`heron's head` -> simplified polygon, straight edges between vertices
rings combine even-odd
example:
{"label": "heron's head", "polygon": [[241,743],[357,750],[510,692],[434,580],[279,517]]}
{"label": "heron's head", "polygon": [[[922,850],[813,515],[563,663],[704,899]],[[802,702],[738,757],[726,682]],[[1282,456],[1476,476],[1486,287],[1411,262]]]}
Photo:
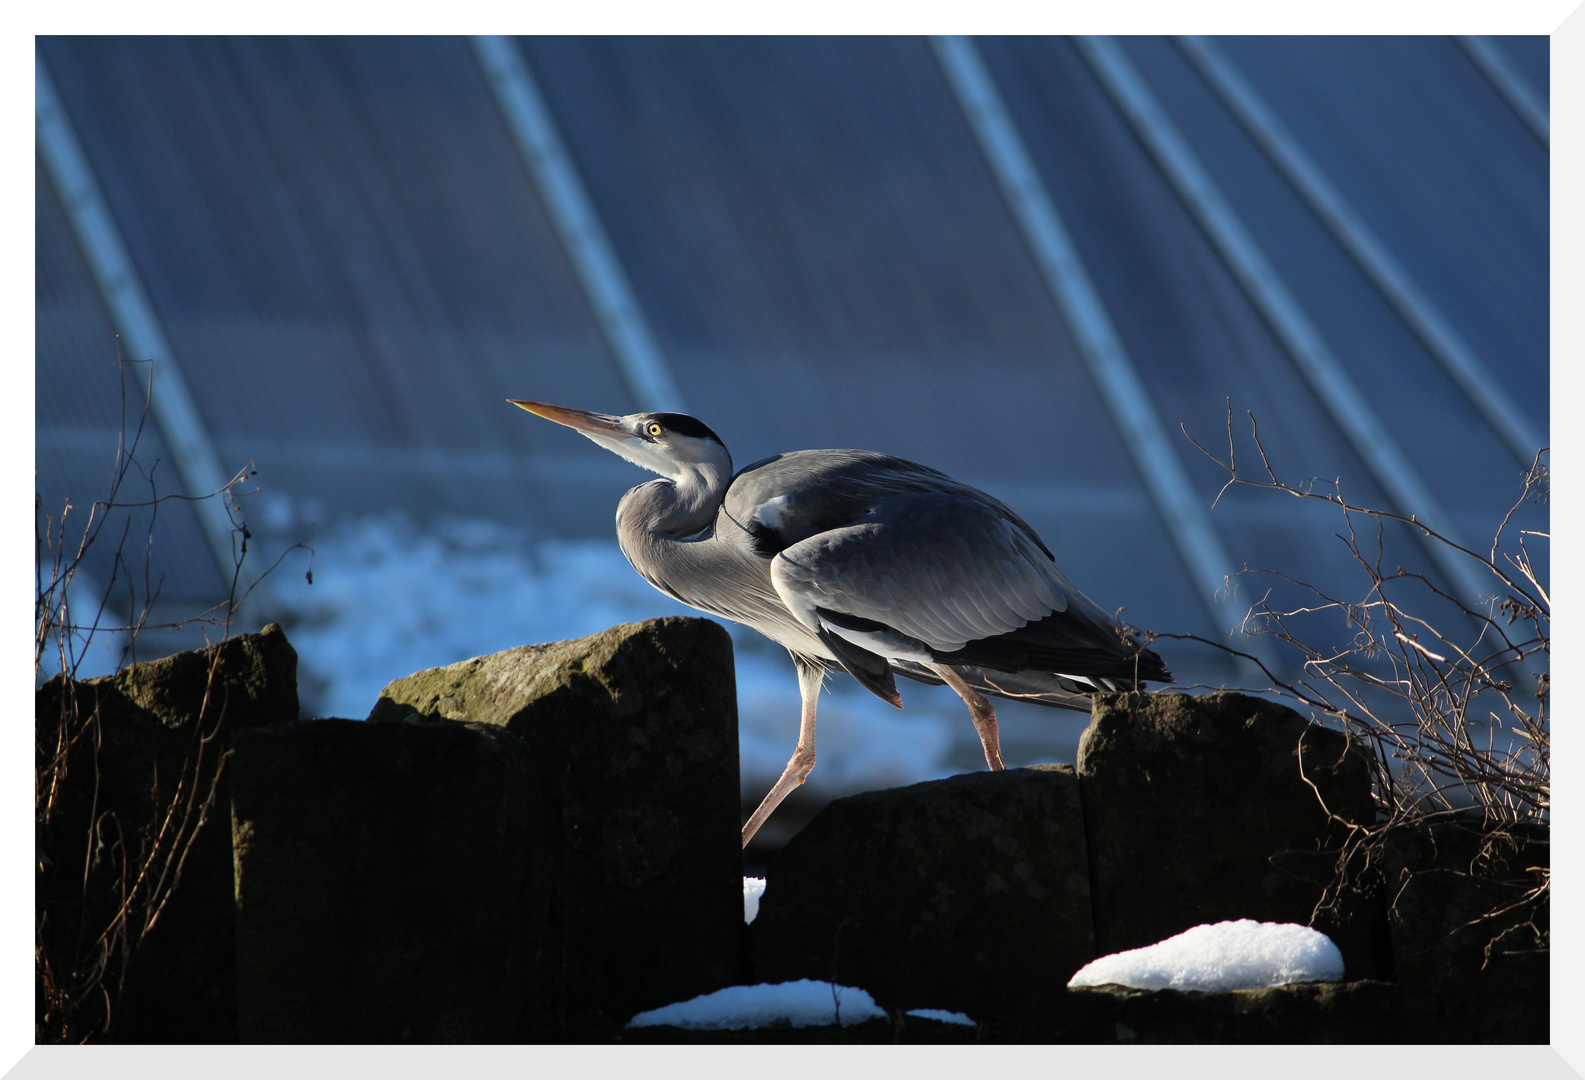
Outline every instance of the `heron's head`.
{"label": "heron's head", "polygon": [[720,438],[702,422],[685,414],[665,412],[642,412],[619,417],[531,401],[507,399],[520,408],[578,431],[599,445],[644,468],[680,483],[701,472],[731,474],[731,458]]}

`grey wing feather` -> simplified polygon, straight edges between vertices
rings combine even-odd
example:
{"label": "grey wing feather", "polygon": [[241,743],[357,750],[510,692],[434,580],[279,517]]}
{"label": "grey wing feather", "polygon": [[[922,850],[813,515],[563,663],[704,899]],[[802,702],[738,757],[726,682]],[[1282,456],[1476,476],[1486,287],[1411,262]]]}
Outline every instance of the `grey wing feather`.
{"label": "grey wing feather", "polygon": [[1079,597],[1044,551],[998,509],[977,498],[947,493],[906,493],[883,498],[849,524],[817,534],[788,547],[774,560],[772,575],[778,591],[801,618],[815,608],[852,629],[874,622],[935,652],[955,652],[969,642],[1005,634],[1067,608]]}
{"label": "grey wing feather", "polygon": [[906,460],[868,450],[800,450],[749,464],[735,475],[723,505],[724,516],[754,537],[757,548],[767,557],[827,530],[851,524],[881,499],[903,493],[934,493],[964,496],[994,509],[1049,560],[1053,558],[1032,528],[1000,501],[931,468]]}
{"label": "grey wing feather", "polygon": [[[1156,653],[1125,642],[1117,621],[1072,586],[1034,530],[999,500],[926,467],[886,455],[852,449],[792,452],[750,465],[735,477],[722,508],[718,533],[734,532],[745,551],[768,564],[770,582],[796,627],[819,638],[862,683],[869,676],[851,661],[855,649],[886,657],[896,672],[917,678],[933,663],[948,663],[967,679],[973,673],[998,672],[996,682],[970,680],[984,692],[1031,699],[1038,683],[1042,704],[1057,704],[1074,691],[1142,680],[1172,681]],[[1003,677],[1022,673],[1016,689]]]}

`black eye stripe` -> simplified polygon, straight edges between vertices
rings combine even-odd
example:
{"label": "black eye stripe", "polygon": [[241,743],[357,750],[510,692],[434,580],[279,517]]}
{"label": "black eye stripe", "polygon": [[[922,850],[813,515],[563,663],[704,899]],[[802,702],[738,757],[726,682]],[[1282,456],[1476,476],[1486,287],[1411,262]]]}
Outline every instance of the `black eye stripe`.
{"label": "black eye stripe", "polygon": [[664,430],[688,437],[713,440],[721,443],[720,437],[699,420],[689,415],[677,413],[660,413],[654,415],[651,421],[646,422],[644,429],[647,434],[649,422],[657,422],[663,425]]}

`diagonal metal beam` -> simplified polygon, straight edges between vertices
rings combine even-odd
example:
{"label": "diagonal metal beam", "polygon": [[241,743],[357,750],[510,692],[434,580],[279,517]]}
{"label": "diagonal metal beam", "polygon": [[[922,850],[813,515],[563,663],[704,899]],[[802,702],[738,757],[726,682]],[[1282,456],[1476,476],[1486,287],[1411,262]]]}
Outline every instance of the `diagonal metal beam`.
{"label": "diagonal metal beam", "polygon": [[683,395],[634,295],[520,49],[509,36],[473,36],[472,47],[571,260],[632,396],[640,408],[664,411],[686,412]]}
{"label": "diagonal metal beam", "polygon": [[[1162,170],[1296,366],[1401,515],[1412,518],[1468,550],[1458,530],[1367,399],[1360,392],[1229,203],[1116,42],[1104,37],[1075,38],[1079,51]],[[1490,583],[1476,573],[1472,561],[1424,536],[1426,550],[1465,601],[1477,607],[1481,597],[1493,593]]]}
{"label": "diagonal metal beam", "polygon": [[36,145],[102,297],[130,356],[154,359],[158,365],[152,384],[152,411],[200,525],[215,558],[223,582],[230,583],[236,573],[239,597],[256,583],[257,576],[249,565],[237,566],[234,546],[237,529],[228,510],[230,492],[216,497],[232,478],[222,470],[214,445],[165,333],[142,287],[109,208],[105,202],[41,56],[35,52],[35,107]]}
{"label": "diagonal metal beam", "polygon": [[1203,36],[1178,37],[1177,44],[1247,131],[1310,206],[1312,210],[1399,313],[1523,467],[1528,468],[1546,440],[1476,354],[1419,287],[1277,117],[1215,42]]}
{"label": "diagonal metal beam", "polygon": [[1166,431],[1001,98],[972,41],[963,37],[935,37],[930,40],[939,62],[1078,345],[1082,357],[1139,470],[1157,510],[1187,567],[1214,626],[1221,628],[1228,612],[1218,601],[1235,569],[1203,506],[1194,499],[1192,482],[1169,442]]}
{"label": "diagonal metal beam", "polygon": [[1512,62],[1504,50],[1490,37],[1465,35],[1456,39],[1480,71],[1543,146],[1549,148],[1549,109],[1542,97]]}

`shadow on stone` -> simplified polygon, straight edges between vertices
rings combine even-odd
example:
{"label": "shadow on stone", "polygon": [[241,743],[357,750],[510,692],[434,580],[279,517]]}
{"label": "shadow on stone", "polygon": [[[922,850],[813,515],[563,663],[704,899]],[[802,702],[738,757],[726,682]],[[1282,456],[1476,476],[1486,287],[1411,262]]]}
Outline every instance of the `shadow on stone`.
{"label": "shadow on stone", "polygon": [[514,736],[488,725],[380,725],[333,719],[296,722],[238,734],[233,747],[233,799],[241,1037],[247,1042],[507,1042],[528,1038],[542,1009],[544,988],[535,978],[543,952],[549,886],[542,841],[536,781],[526,748]]}
{"label": "shadow on stone", "polygon": [[1543,827],[1489,829],[1475,812],[1414,827],[1393,828],[1386,836],[1385,857],[1397,982],[1426,997],[1434,1007],[1439,1028],[1457,1033],[1456,1041],[1549,1043],[1549,952],[1537,948],[1549,928],[1549,905],[1536,903],[1532,895],[1549,863],[1549,832]]}
{"label": "shadow on stone", "polygon": [[[110,1042],[235,1042],[237,1035],[235,936],[229,827],[230,779],[220,761],[234,731],[297,720],[296,654],[278,625],[270,624],[260,633],[235,636],[222,644],[132,666],[114,675],[73,684],[57,675],[36,692],[36,763],[40,776],[56,779],[39,792],[37,906],[40,917],[39,945],[63,980],[83,944],[94,942],[112,923],[128,896],[126,937],[111,932],[99,1009],[108,1004]],[[63,1016],[58,999],[40,990],[38,1040],[78,1039],[96,1034],[105,1016]]]}
{"label": "shadow on stone", "polygon": [[1425,1023],[1405,989],[1383,982],[1368,980],[1342,984],[1312,983],[1266,989],[1206,993],[1170,990],[1143,991],[1113,986],[1058,991],[1033,998],[1015,1019],[993,1026],[989,1036],[995,1042],[1250,1044],[1275,1043],[1408,1043],[1424,1041]]}
{"label": "shadow on stone", "polygon": [[546,958],[552,981],[551,1013],[565,1038],[581,1032],[616,1030],[638,1012],[713,991],[739,980],[742,909],[736,697],[730,636],[710,619],[672,617],[622,625],[584,639],[521,647],[408,676],[387,685],[369,719],[372,723],[474,721],[499,725],[524,741],[540,781],[546,842],[553,871]]}
{"label": "shadow on stone", "polygon": [[1389,948],[1384,908],[1379,890],[1346,889],[1337,904],[1316,912],[1327,886],[1334,881],[1347,823],[1372,824],[1371,759],[1363,744],[1310,722],[1284,706],[1242,694],[1222,692],[1198,697],[1176,694],[1096,696],[1091,722],[1081,739],[1077,763],[1086,821],[1097,951],[1104,955],[1157,943],[1197,925],[1241,918],[1315,926],[1340,946],[1349,979],[1387,977]]}
{"label": "shadow on stone", "polygon": [[751,929],[755,980],[769,983],[812,977],[865,988],[886,1008],[941,1008],[981,1016],[1011,1013],[1036,990],[1064,985],[1073,972],[1095,956],[1082,814],[1076,777],[1069,766],[1042,766],[996,773],[977,773],[834,800],[771,862],[759,915]]}

